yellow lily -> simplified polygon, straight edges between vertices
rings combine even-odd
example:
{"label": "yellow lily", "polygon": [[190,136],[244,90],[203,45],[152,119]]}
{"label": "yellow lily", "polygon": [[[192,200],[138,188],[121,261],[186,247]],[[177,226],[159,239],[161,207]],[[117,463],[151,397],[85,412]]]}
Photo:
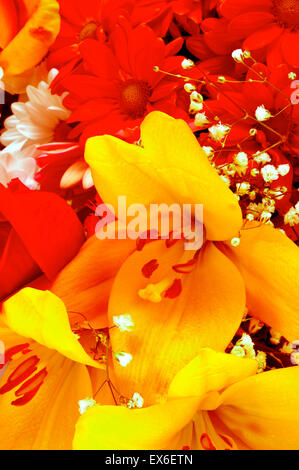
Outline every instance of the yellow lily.
{"label": "yellow lily", "polygon": [[93,395],[92,382],[88,370],[88,366],[98,370],[104,367],[92,357],[91,349],[94,339],[88,335],[83,348],[71,330],[66,309],[62,301],[50,292],[25,288],[5,302],[0,320],[0,338],[5,346],[5,364],[0,367],[0,400],[1,430],[0,449],[71,449],[75,424],[79,416],[78,400]]}
{"label": "yellow lily", "polygon": [[160,449],[180,450],[184,449],[201,450],[265,449],[269,450],[286,449],[298,449],[299,443],[297,392],[299,368],[292,367],[255,375],[257,364],[256,360],[240,358],[229,354],[217,353],[209,349],[202,349],[197,356],[176,375],[170,385],[168,393],[160,403],[141,409],[130,409],[122,407],[96,405],[84,413],[77,422],[74,444],[75,450],[98,449],[106,450],[139,449],[151,450]]}
{"label": "yellow lily", "polygon": [[[152,409],[156,411],[154,423],[160,412],[157,403],[165,398],[175,376],[207,346],[218,352],[224,352],[240,323],[246,306],[255,316],[273,327],[291,341],[299,336],[298,310],[299,304],[298,286],[299,266],[298,248],[284,235],[270,226],[264,226],[242,230],[241,212],[234,196],[212,168],[194,136],[185,123],[156,112],[146,118],[141,129],[141,146],[131,145],[110,136],[94,137],[87,142],[86,159],[91,167],[96,186],[103,200],[116,208],[117,195],[127,195],[128,204],[135,203],[204,203],[204,221],[207,238],[199,253],[189,260],[182,243],[168,244],[163,241],[157,241],[130,255],[119,270],[112,288],[109,305],[109,318],[129,312],[135,325],[133,331],[123,333],[116,329],[110,331],[113,351],[126,351],[134,358],[125,369],[114,362],[118,389],[128,398],[137,391],[144,399],[145,409],[131,414],[151,420]],[[87,446],[87,439],[82,430],[88,434],[92,447],[101,448],[120,448],[119,420],[129,418],[131,411],[114,408],[97,408],[93,409],[80,419],[75,447],[79,448]],[[171,437],[186,426],[199,407],[198,399],[188,415],[183,406],[182,419],[178,416],[179,428],[171,422]],[[118,438],[116,443],[108,433],[109,442],[103,438],[102,430],[97,436],[98,428],[106,418],[106,413]],[[276,372],[256,377],[261,391],[268,389],[267,380],[273,377],[273,404],[278,401],[275,389]],[[152,427],[145,424],[145,440],[140,446],[144,449],[148,445],[166,446],[166,441],[151,441]],[[295,371],[276,371],[288,384]],[[239,246],[233,247],[230,241],[237,234],[241,237]],[[90,431],[83,425],[89,416],[94,416]],[[285,397],[282,419],[290,414]],[[262,446],[265,441],[261,440],[260,444],[248,442],[247,447]],[[123,441],[131,448],[135,448],[133,441]],[[242,386],[255,384],[241,380]],[[175,410],[178,403],[166,405]],[[220,391],[224,386],[218,386],[211,391]],[[243,436],[241,440],[246,444],[247,438]],[[263,404],[266,396],[260,396]],[[253,394],[254,399],[258,400],[258,395]],[[165,428],[163,433],[168,436]]]}
{"label": "yellow lily", "polygon": [[23,91],[28,83],[30,78],[36,74],[34,68],[46,55],[50,46],[55,40],[59,32],[60,26],[59,4],[57,0],[2,0],[0,4],[0,66],[4,71],[4,79],[7,91],[17,93]]}

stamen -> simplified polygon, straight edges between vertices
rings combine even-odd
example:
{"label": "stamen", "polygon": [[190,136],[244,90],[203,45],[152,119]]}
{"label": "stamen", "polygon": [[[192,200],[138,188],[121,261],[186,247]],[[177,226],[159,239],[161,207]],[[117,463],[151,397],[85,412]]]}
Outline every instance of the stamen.
{"label": "stamen", "polygon": [[182,290],[182,283],[181,279],[175,279],[173,283],[167,291],[165,292],[164,297],[167,298],[172,299],[176,298],[181,294]]}
{"label": "stamen", "polygon": [[18,355],[16,354],[21,353],[25,354],[26,352],[24,351],[31,351],[27,348],[29,347],[29,343],[24,343],[26,344],[15,345],[17,346],[12,347],[5,351],[5,363],[0,365],[0,370],[4,368],[7,363],[13,359],[13,356]]}
{"label": "stamen", "polygon": [[143,276],[148,279],[151,277],[154,272],[158,269],[159,265],[158,261],[157,259],[153,259],[143,266],[142,271]]}
{"label": "stamen", "polygon": [[148,230],[148,231],[141,235],[141,237],[137,239],[136,243],[136,247],[137,251],[142,251],[145,246],[149,243],[150,243],[159,239],[159,234],[157,230]]}
{"label": "stamen", "polygon": [[45,379],[48,374],[46,368],[44,368],[34,376],[30,379],[25,382],[15,393],[17,397],[21,396],[22,397],[10,403],[15,406],[21,406],[26,404],[33,399],[42,385]]}
{"label": "stamen", "polygon": [[182,274],[189,274],[192,272],[192,268],[194,267],[196,263],[198,258],[198,254],[196,254],[192,259],[185,263],[175,265],[171,268],[177,273]]}
{"label": "stamen", "polygon": [[216,450],[216,448],[213,444],[208,434],[204,433],[201,437],[200,439],[201,445],[202,446],[204,450]]}
{"label": "stamen", "polygon": [[13,373],[9,376],[7,382],[4,386],[0,388],[0,393],[1,395],[10,391],[21,383],[26,379],[31,376],[33,372],[37,371],[37,367],[36,367],[40,360],[37,356],[32,356],[25,361],[17,367]]}
{"label": "stamen", "polygon": [[175,279],[168,277],[156,284],[150,284],[144,289],[140,289],[138,293],[139,297],[140,297],[144,300],[146,300],[150,301],[154,303],[158,303],[161,302],[162,298],[162,294],[166,291],[172,286],[174,280]]}

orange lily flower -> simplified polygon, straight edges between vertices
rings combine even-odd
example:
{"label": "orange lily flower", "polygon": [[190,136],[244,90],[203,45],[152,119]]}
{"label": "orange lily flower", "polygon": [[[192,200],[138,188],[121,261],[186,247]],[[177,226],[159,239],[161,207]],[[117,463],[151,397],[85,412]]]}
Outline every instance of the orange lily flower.
{"label": "orange lily flower", "polygon": [[[86,159],[91,167],[96,186],[103,200],[116,208],[117,195],[126,195],[129,203],[204,203],[204,221],[207,238],[199,253],[189,262],[182,242],[171,244],[159,241],[150,244],[129,256],[120,269],[113,284],[109,305],[109,318],[129,313],[135,325],[133,331],[123,333],[116,329],[110,331],[113,350],[125,351],[134,358],[124,369],[115,361],[117,388],[128,397],[137,392],[143,397],[145,406],[144,414],[149,417],[152,409],[165,398],[176,375],[206,347],[223,353],[240,324],[246,305],[253,315],[273,327],[291,341],[299,337],[298,313],[299,301],[298,289],[299,264],[298,247],[284,235],[268,225],[242,230],[241,214],[236,199],[210,165],[193,134],[185,123],[156,112],[146,117],[141,130],[141,146],[131,145],[110,136],[94,137],[87,142]],[[109,444],[99,435],[91,438],[92,431],[84,428],[95,448],[120,447],[120,434],[116,442],[108,433]],[[126,412],[110,407],[106,416],[114,423],[115,436],[118,421]],[[97,408],[89,412],[96,417],[91,426],[95,430],[97,418],[105,420],[106,409]],[[191,413],[183,412],[189,418],[178,426],[181,430],[198,408],[193,407]],[[75,443],[75,447],[87,446],[87,439],[81,436]],[[167,444],[162,440],[139,444],[143,449],[152,442],[159,447]],[[240,238],[240,245],[234,248],[230,241],[237,233]],[[268,387],[266,378],[257,378],[262,390]],[[153,431],[145,422],[145,437]],[[285,372],[287,385],[294,371]],[[273,402],[277,403],[277,395],[273,384]],[[135,449],[133,441],[124,445]],[[224,384],[211,390],[219,392]],[[289,421],[290,408],[281,413],[286,413]],[[178,404],[171,404],[169,409],[174,410]],[[265,414],[270,410],[265,404]],[[154,422],[160,412],[158,407]],[[273,377],[267,373],[261,377]]]}
{"label": "orange lily flower", "polygon": [[2,0],[0,4],[0,66],[4,71],[4,80],[7,86],[7,91],[12,92],[19,92],[24,88],[26,81],[36,73],[33,69],[46,55],[50,46],[55,40],[59,32],[60,26],[59,5],[57,0]]}
{"label": "orange lily flower", "polygon": [[294,367],[256,374],[257,364],[255,360],[217,352],[207,348],[199,351],[198,355],[175,376],[170,385],[167,393],[160,402],[142,409],[129,409],[124,407],[95,405],[81,416],[77,424],[73,447],[77,450],[95,449],[108,450],[116,449],[139,450],[169,449],[174,450],[216,450],[253,449],[257,450],[298,449],[299,441],[298,421],[299,417],[297,402],[297,386],[299,375],[299,369]]}
{"label": "orange lily flower", "polygon": [[3,312],[0,319],[0,337],[5,346],[4,364],[0,365],[0,377],[1,449],[71,449],[75,423],[79,417],[78,402],[83,397],[93,395],[91,379],[88,370],[88,366],[96,369],[103,368],[99,361],[90,356],[85,350],[90,350],[88,340],[93,344],[91,335],[87,339],[84,349],[71,330],[66,309],[62,301],[50,292],[26,288],[3,303]]}

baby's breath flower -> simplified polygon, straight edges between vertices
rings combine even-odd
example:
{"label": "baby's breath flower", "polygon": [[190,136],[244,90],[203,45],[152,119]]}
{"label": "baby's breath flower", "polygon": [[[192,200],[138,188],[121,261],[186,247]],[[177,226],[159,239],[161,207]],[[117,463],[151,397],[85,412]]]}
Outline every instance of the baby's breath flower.
{"label": "baby's breath flower", "polygon": [[279,165],[277,169],[280,176],[285,176],[289,173],[290,169],[290,165],[288,164],[282,164],[284,165]]}
{"label": "baby's breath flower", "polygon": [[276,168],[272,165],[266,165],[261,169],[261,173],[263,178],[266,183],[270,183],[279,178],[279,174]]}
{"label": "baby's breath flower", "polygon": [[133,357],[131,354],[123,352],[118,352],[114,354],[116,359],[122,367],[125,367],[132,361]]}
{"label": "baby's breath flower", "polygon": [[234,160],[236,164],[242,167],[247,167],[248,165],[248,157],[246,153],[244,152],[239,152],[236,156],[235,154]]}
{"label": "baby's breath flower", "polygon": [[184,85],[184,89],[187,93],[191,93],[196,90],[196,88],[193,84],[189,83],[187,83]]}
{"label": "baby's breath flower", "polygon": [[239,63],[243,63],[244,54],[242,49],[237,49],[232,52],[232,57],[235,61],[235,62]]}
{"label": "baby's breath flower", "polygon": [[193,61],[189,59],[186,59],[186,58],[182,61],[181,65],[183,69],[188,70],[192,69],[194,66],[195,65]]}
{"label": "baby's breath flower", "polygon": [[297,209],[296,211],[296,207],[291,207],[284,217],[284,221],[285,225],[289,225],[292,227],[298,224],[299,224],[299,214]]}
{"label": "baby's breath flower", "polygon": [[259,151],[258,153],[254,154],[254,159],[256,163],[261,164],[265,164],[271,162],[271,158],[269,154],[265,152],[260,153]]}
{"label": "baby's breath flower", "polygon": [[96,405],[96,401],[92,398],[87,398],[82,400],[81,400],[78,402],[79,406],[79,411],[81,415],[85,413],[87,410],[91,408],[95,405]]}
{"label": "baby's breath flower", "polygon": [[142,397],[139,393],[134,393],[132,399],[127,402],[127,407],[132,409],[135,408],[142,408],[144,403],[144,399]]}
{"label": "baby's breath flower", "polygon": [[206,157],[211,157],[214,153],[214,149],[211,147],[207,146],[203,146],[202,148],[205,153],[208,156]]}
{"label": "baby's breath flower", "polygon": [[131,331],[132,327],[134,327],[134,323],[132,320],[131,316],[127,314],[116,317],[118,316],[114,316],[113,318],[113,322],[115,326],[116,325],[121,332]]}
{"label": "baby's breath flower", "polygon": [[209,132],[212,138],[216,141],[222,141],[229,132],[230,131],[230,127],[226,125],[219,123],[209,128]]}
{"label": "baby's breath flower", "polygon": [[266,109],[264,105],[260,105],[262,106],[258,106],[255,112],[256,119],[261,122],[265,121],[271,118],[272,115],[271,115],[270,111]]}
{"label": "baby's breath flower", "polygon": [[202,127],[209,123],[209,121],[205,113],[204,112],[202,113],[198,113],[195,115],[194,124],[197,127]]}

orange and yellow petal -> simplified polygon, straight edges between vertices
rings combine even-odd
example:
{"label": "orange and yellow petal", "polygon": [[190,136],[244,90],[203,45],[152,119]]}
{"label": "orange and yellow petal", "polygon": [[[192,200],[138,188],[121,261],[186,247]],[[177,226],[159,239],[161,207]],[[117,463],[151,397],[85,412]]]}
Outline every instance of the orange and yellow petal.
{"label": "orange and yellow petal", "polygon": [[[77,255],[59,274],[51,286],[51,291],[60,298],[62,299],[66,307],[69,312],[77,312],[83,315],[90,320],[94,320],[97,327],[106,327],[108,322],[107,313],[109,296],[114,278],[120,267],[126,259],[134,250],[136,246],[135,242],[130,240],[99,240],[95,235],[85,243]],[[78,321],[79,317],[74,314],[70,313],[70,316],[75,316]]]}
{"label": "orange and yellow petal", "polygon": [[226,246],[224,251],[236,265],[243,276],[247,292],[247,304],[251,313],[283,335],[290,341],[297,340],[299,335],[299,251],[297,246],[281,232],[267,225],[242,231],[241,242],[237,248]]}
{"label": "orange and yellow petal", "polygon": [[[177,374],[170,386],[167,402],[136,410],[113,406],[96,406],[86,412],[78,421],[74,441],[74,448],[82,450],[91,449],[99,449],[103,450],[112,449],[181,449],[187,445],[197,449],[202,448],[208,444],[211,435],[215,443],[214,435],[217,436],[217,445],[221,448],[227,448],[227,442],[217,435],[212,425],[202,413],[197,414],[209,392],[218,391],[229,385],[250,375],[255,374],[257,366],[255,361],[215,352],[209,349],[203,349],[196,358]],[[205,434],[208,429],[209,435]]]}
{"label": "orange and yellow petal", "polygon": [[[214,351],[208,348],[203,348],[197,356],[180,371],[178,373],[170,385],[168,393],[168,398],[199,397],[205,398],[204,404],[206,409],[210,392],[219,392],[227,387],[248,377],[256,374],[258,364],[256,360],[241,358],[234,355]],[[203,409],[203,401],[200,408]],[[212,394],[209,398],[213,398]]]}
{"label": "orange and yellow petal", "polygon": [[[92,391],[90,379],[87,369],[84,365],[76,363],[55,352],[38,345],[30,344],[32,354],[39,359],[38,368],[36,374],[45,369],[46,375],[39,389],[32,399],[28,398],[25,391],[23,405],[17,405],[11,404],[22,398],[18,391],[25,384],[21,383],[9,392],[0,394],[0,411],[1,417],[0,448],[4,450],[18,450],[71,449],[75,426],[80,415],[78,409],[78,401],[92,396]],[[10,375],[26,360],[27,356],[23,356],[18,361],[12,360],[0,381],[0,387],[4,386]],[[25,339],[14,336],[14,341],[24,343]],[[34,381],[34,376],[27,381]]]}
{"label": "orange and yellow petal", "polygon": [[242,225],[242,219],[240,207],[235,197],[212,167],[192,132],[184,121],[175,119],[161,112],[153,112],[146,117],[141,127],[141,138],[142,148],[136,145],[129,144],[110,136],[93,137],[87,141],[85,159],[91,168],[94,181],[98,191],[105,203],[112,204],[117,211],[117,196],[127,196],[127,205],[134,204],[140,204],[148,205],[152,203],[202,204],[204,212],[204,224],[206,228],[208,240],[226,240],[237,235]]}
{"label": "orange and yellow petal", "polygon": [[[166,250],[164,242],[154,242],[144,248],[143,252],[137,252],[130,256],[118,273],[112,291],[109,306],[110,321],[112,325],[112,317],[130,313],[135,327],[129,332],[121,332],[116,329],[111,330],[112,345],[114,352],[123,351],[132,355],[133,359],[127,367],[123,368],[116,362],[115,367],[120,389],[126,396],[130,396],[136,391],[144,397],[146,405],[153,403],[162,395],[167,394],[168,387],[177,372],[196,356],[202,347],[211,347],[219,351],[224,351],[234,335],[241,321],[245,307],[245,289],[239,272],[230,261],[211,243],[207,243],[202,251],[192,272],[182,275],[182,292],[175,298],[162,298],[161,302],[155,303],[140,297],[139,291],[152,284],[159,290],[165,279],[167,284],[167,270],[172,272],[171,276],[177,276],[171,266],[179,262],[181,256],[187,256],[182,243]],[[143,265],[156,258],[160,266],[150,279],[145,278],[142,273]]]}
{"label": "orange and yellow petal", "polygon": [[8,0],[3,0],[0,4],[0,48],[3,50],[12,39],[18,31],[18,20],[16,6],[14,1]]}
{"label": "orange and yellow petal", "polygon": [[299,433],[298,422],[299,418],[298,393],[299,367],[291,367],[273,371],[265,372],[237,383],[228,388],[222,395],[223,404],[216,412],[219,419],[248,447],[255,450],[297,450],[299,445]]}
{"label": "orange and yellow petal", "polygon": [[25,338],[30,338],[49,349],[57,351],[64,356],[77,362],[95,367],[100,367],[98,363],[92,359],[85,351],[76,338],[71,329],[66,309],[62,301],[52,293],[48,291],[41,291],[30,288],[25,288],[13,296],[3,303],[3,319],[8,327],[17,334]]}
{"label": "orange and yellow petal", "polygon": [[95,406],[81,416],[76,426],[76,431],[73,444],[74,450],[112,450],[116,449],[121,450],[140,450],[167,449],[175,435],[189,423],[196,412],[198,405],[198,399],[194,398],[174,400],[162,404],[149,407],[144,409],[132,410],[123,407],[109,406]]}
{"label": "orange and yellow petal", "polygon": [[235,236],[240,230],[242,223],[242,217],[239,205],[233,194],[211,165],[205,153],[198,143],[196,138],[185,121],[175,119],[163,113],[157,111],[148,115],[144,120],[141,126],[141,138],[148,160],[151,164],[151,173],[157,177],[157,181],[167,189],[177,202],[188,204],[203,204],[204,222],[209,240],[226,240]]}
{"label": "orange and yellow petal", "polygon": [[[20,7],[27,10],[27,21],[20,28],[17,32],[13,28],[7,37],[1,37],[1,42],[5,41],[6,45],[0,53],[0,65],[4,70],[5,76],[10,76],[19,75],[29,70],[38,64],[47,53],[50,46],[54,41],[59,31],[60,25],[59,5],[57,0],[27,0],[20,3]],[[6,12],[5,17],[8,17],[12,29],[14,24],[14,11]]]}

